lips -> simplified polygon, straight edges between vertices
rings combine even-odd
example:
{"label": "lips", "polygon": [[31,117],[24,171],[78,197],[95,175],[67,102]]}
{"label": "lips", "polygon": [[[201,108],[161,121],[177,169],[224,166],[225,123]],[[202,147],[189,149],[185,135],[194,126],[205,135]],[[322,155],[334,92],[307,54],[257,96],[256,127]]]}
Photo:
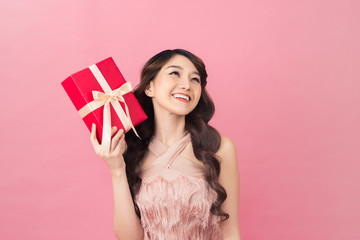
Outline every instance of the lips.
{"label": "lips", "polygon": [[172,94],[172,96],[180,100],[184,100],[189,101],[191,100],[191,97],[189,95],[181,93],[176,93]]}

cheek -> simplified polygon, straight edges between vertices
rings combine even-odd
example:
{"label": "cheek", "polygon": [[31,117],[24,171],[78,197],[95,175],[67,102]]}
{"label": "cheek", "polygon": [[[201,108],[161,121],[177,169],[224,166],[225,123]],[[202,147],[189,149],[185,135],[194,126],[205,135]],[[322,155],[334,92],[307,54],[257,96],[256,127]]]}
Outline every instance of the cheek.
{"label": "cheek", "polygon": [[202,91],[201,92],[201,87],[198,87],[198,89],[196,91],[197,98],[200,99]]}
{"label": "cheek", "polygon": [[196,97],[197,100],[196,105],[197,105],[201,98],[201,90],[197,92]]}

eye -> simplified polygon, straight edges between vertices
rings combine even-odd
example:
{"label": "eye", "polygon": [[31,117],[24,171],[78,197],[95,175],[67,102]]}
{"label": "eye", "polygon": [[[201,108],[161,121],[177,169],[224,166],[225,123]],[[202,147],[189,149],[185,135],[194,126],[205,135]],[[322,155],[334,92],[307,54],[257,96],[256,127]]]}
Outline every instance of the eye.
{"label": "eye", "polygon": [[199,83],[200,83],[200,79],[196,78],[192,78],[192,80],[197,81]]}
{"label": "eye", "polygon": [[173,72],[171,72],[170,75],[176,74],[174,75],[180,76],[179,72],[175,71]]}

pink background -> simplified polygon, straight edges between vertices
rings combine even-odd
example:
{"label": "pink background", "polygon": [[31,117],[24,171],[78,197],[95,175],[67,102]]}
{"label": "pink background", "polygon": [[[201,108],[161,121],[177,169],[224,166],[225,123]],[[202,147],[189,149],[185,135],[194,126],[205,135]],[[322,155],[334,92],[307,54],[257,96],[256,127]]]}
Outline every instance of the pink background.
{"label": "pink background", "polygon": [[89,132],[59,83],[69,75],[107,57],[112,56],[126,79],[136,85],[139,80],[139,72],[146,60],[159,51],[170,48],[185,48],[198,55],[205,61],[209,75],[209,91],[216,104],[217,111],[212,123],[224,135],[231,137],[237,145],[240,174],[240,227],[243,240],[275,239],[280,240],[320,239],[333,240],[343,239],[350,240],[360,239],[360,179],[359,174],[360,146],[360,73],[359,69],[360,55],[360,4],[357,0],[252,1],[121,1],[19,0],[15,1],[5,0],[0,3],[1,124],[0,165],[0,239],[53,239],[115,239],[112,226],[113,214],[113,200],[111,178],[105,163],[95,155],[89,139]]}

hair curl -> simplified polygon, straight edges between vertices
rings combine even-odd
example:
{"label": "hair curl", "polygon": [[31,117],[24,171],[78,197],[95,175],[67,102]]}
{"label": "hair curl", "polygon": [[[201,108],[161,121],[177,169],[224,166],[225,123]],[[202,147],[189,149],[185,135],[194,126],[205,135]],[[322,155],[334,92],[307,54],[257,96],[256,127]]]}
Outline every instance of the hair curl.
{"label": "hair curl", "polygon": [[217,200],[211,205],[211,213],[221,217],[225,217],[221,221],[228,219],[229,215],[221,210],[221,206],[227,197],[226,191],[218,182],[218,178],[220,171],[220,164],[215,154],[220,147],[221,139],[220,135],[217,130],[208,124],[209,120],[212,118],[215,111],[215,107],[213,102],[206,90],[207,78],[207,74],[204,63],[200,58],[185,50],[181,49],[176,49],[172,50],[166,50],[157,54],[147,61],[142,70],[140,84],[134,89],[134,94],[148,117],[145,121],[135,127],[142,139],[138,139],[131,130],[125,136],[125,140],[127,144],[127,148],[123,155],[126,165],[126,170],[127,178],[135,208],[136,213],[140,219],[141,217],[139,209],[134,199],[140,188],[142,179],[139,176],[139,171],[138,167],[148,150],[149,143],[154,133],[154,111],[152,101],[144,92],[150,81],[154,80],[156,76],[161,69],[170,59],[176,55],[182,55],[188,58],[194,65],[199,72],[201,81],[201,97],[196,107],[192,112],[185,116],[185,129],[188,130],[191,136],[191,141],[195,157],[205,165],[205,179],[213,190],[217,193]]}

